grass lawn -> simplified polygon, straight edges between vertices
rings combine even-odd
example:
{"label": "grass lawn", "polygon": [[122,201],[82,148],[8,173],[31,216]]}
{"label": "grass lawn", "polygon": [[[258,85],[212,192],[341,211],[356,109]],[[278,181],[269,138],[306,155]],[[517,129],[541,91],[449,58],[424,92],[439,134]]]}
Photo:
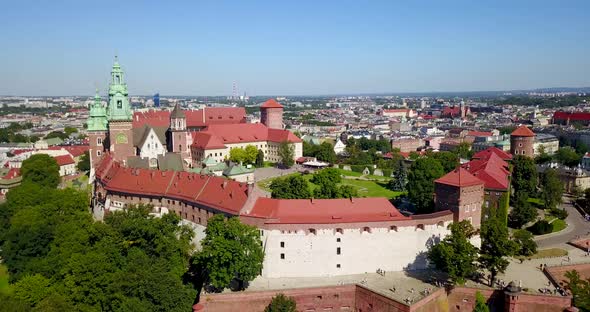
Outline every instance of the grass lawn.
{"label": "grass lawn", "polygon": [[83,175],[77,178],[77,179],[66,181],[66,187],[70,187],[81,190],[87,190],[89,186],[88,182],[88,178],[89,179],[87,175]]}
{"label": "grass lawn", "polygon": [[[378,197],[395,198],[404,193],[390,190],[387,187],[387,180],[382,177],[382,181],[359,180],[351,179],[342,179],[342,182],[338,185],[350,185],[356,189],[360,197]],[[256,184],[261,188],[270,192],[270,185],[275,178],[260,181]],[[304,176],[305,178],[310,184],[310,189],[312,191],[318,186],[308,181],[310,181],[314,174],[309,174]],[[293,175],[297,175],[301,173],[295,173],[276,178],[285,178]],[[343,171],[347,173],[351,171]]]}
{"label": "grass lawn", "polygon": [[518,259],[538,259],[545,258],[568,256],[568,253],[566,250],[558,248],[551,248],[547,249],[542,249],[537,251],[537,253],[529,257],[518,257]]}
{"label": "grass lawn", "polygon": [[567,227],[567,223],[563,220],[557,218],[549,214],[546,214],[544,219],[553,225],[552,233],[560,231],[566,228]]}
{"label": "grass lawn", "polygon": [[6,266],[2,264],[0,264],[0,293],[2,293],[6,294],[10,292],[10,288],[8,280],[8,274]]}
{"label": "grass lawn", "polygon": [[542,200],[538,198],[533,198],[531,197],[527,199],[528,202],[532,204],[535,208],[542,209],[544,208],[544,204]]}

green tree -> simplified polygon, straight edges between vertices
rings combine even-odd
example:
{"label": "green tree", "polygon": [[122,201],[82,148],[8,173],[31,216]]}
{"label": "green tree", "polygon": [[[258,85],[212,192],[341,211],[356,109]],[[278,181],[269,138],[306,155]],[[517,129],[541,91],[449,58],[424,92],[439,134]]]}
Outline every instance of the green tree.
{"label": "green tree", "polygon": [[555,155],[556,160],[560,163],[566,166],[571,167],[576,167],[580,162],[581,158],[572,147],[566,146],[565,147],[559,148]]}
{"label": "green tree", "polygon": [[285,167],[289,168],[293,166],[294,164],[294,146],[287,141],[282,141],[284,142],[281,142],[279,147],[278,154],[281,160],[281,164]]}
{"label": "green tree", "polygon": [[406,167],[406,166],[403,161],[404,160],[397,161],[397,165],[393,174],[394,178],[389,181],[388,186],[391,190],[398,191],[405,191],[408,180],[408,173]]}
{"label": "green tree", "polygon": [[89,151],[85,151],[83,155],[81,156],[79,161],[77,165],[77,169],[82,172],[85,172],[90,171],[90,158]]}
{"label": "green tree", "polygon": [[540,195],[546,209],[552,209],[557,207],[562,202],[562,198],[564,187],[563,182],[559,179],[558,172],[554,169],[546,169],[541,176],[541,190]]}
{"label": "green tree", "polygon": [[509,218],[510,225],[514,228],[520,228],[524,225],[536,219],[538,214],[536,208],[527,200],[527,196],[517,195],[513,208],[510,213]]}
{"label": "green tree", "polygon": [[22,162],[21,171],[23,179],[23,183],[30,182],[44,186],[54,188],[58,186],[60,181],[59,166],[54,158],[46,154],[35,154]]}
{"label": "green tree", "polygon": [[15,297],[19,299],[24,300],[32,306],[34,306],[45,298],[50,294],[51,290],[51,281],[39,274],[33,275],[27,275],[23,277],[17,282],[15,283],[13,288]]}
{"label": "green tree", "polygon": [[569,280],[566,283],[568,289],[570,289],[573,295],[573,303],[575,307],[577,307],[583,311],[590,311],[590,279],[582,279],[577,271],[573,270],[566,272],[565,277]]}
{"label": "green tree", "polygon": [[530,157],[519,155],[514,157],[513,161],[512,180],[512,184],[514,192],[517,196],[532,196],[536,193],[537,179],[537,170],[534,161]]}
{"label": "green tree", "polygon": [[230,161],[237,163],[241,163],[246,162],[247,156],[246,157],[246,152],[244,149],[240,148],[234,148],[230,150],[229,157]]}
{"label": "green tree", "polygon": [[476,298],[475,305],[473,311],[474,312],[488,312],[490,311],[488,305],[487,307],[486,301],[481,292],[477,291],[476,294]]}
{"label": "green tree", "polygon": [[69,137],[68,136],[67,134],[61,131],[53,131],[51,132],[45,136],[45,139],[58,138],[64,140]]}
{"label": "green tree", "polygon": [[318,149],[314,156],[319,160],[322,161],[330,163],[335,163],[336,161],[336,155],[331,144],[327,142],[323,142],[325,143],[320,144]]}
{"label": "green tree", "polygon": [[427,213],[432,211],[433,205],[434,181],[444,175],[444,170],[440,162],[435,159],[428,157],[423,157],[416,160],[412,165],[409,172],[407,186],[409,198],[416,207],[419,213]]}
{"label": "green tree", "polygon": [[314,174],[311,180],[311,182],[319,186],[330,183],[337,184],[341,182],[341,176],[339,170],[334,168],[327,168],[318,171]]}
{"label": "green tree", "polygon": [[262,150],[258,150],[257,154],[256,161],[255,165],[258,167],[264,167],[264,152]]}
{"label": "green tree", "polygon": [[296,312],[296,303],[294,299],[290,297],[288,297],[283,294],[279,294],[274,296],[271,301],[269,305],[265,308],[264,312]]}
{"label": "green tree", "polygon": [[517,248],[516,243],[509,239],[508,230],[503,221],[495,215],[492,214],[488,219],[484,221],[481,227],[481,234],[482,242],[480,250],[479,262],[481,266],[489,271],[491,276],[490,281],[490,285],[491,287],[498,273],[503,273],[507,267],[509,263],[506,257],[513,256]]}
{"label": "green tree", "polygon": [[311,196],[309,184],[303,176],[299,175],[291,176],[285,178],[278,178],[273,180],[270,185],[271,193],[271,198],[290,199],[299,199],[310,198]]}
{"label": "green tree", "polygon": [[253,164],[255,163],[258,155],[258,150],[255,146],[251,145],[247,145],[244,149],[244,160],[246,163]]}
{"label": "green tree", "polygon": [[78,131],[78,129],[73,127],[66,127],[64,128],[64,132],[68,137],[73,133],[77,133]]}
{"label": "green tree", "polygon": [[473,155],[474,154],[469,143],[465,142],[461,142],[455,149],[453,152],[460,158],[465,159],[470,159]]}
{"label": "green tree", "polygon": [[250,281],[256,277],[262,269],[263,253],[259,230],[252,226],[242,224],[237,217],[232,217],[228,219],[221,215],[217,215],[209,219],[205,232],[206,236],[201,243],[202,249],[197,255],[195,260],[197,265],[202,269],[207,281],[215,288],[222,289],[229,286],[230,283],[234,278],[241,283],[241,289],[243,289],[244,283]]}
{"label": "green tree", "polygon": [[459,166],[459,157],[455,154],[451,152],[445,151],[441,151],[443,152],[432,153],[433,157],[440,162],[444,170],[444,172],[449,172],[453,170]]}
{"label": "green tree", "polygon": [[467,278],[478,270],[475,263],[477,258],[478,249],[470,243],[470,238],[476,233],[469,221],[465,220],[459,222],[451,223],[449,227],[451,234],[446,236],[441,242],[430,248],[427,255],[430,262],[438,269],[447,273],[454,283],[459,284],[464,284]]}
{"label": "green tree", "polygon": [[546,153],[545,148],[543,145],[540,145],[538,151],[538,153],[539,155],[535,157],[535,162],[538,164],[542,164],[550,162],[552,160],[552,156]]}
{"label": "green tree", "polygon": [[536,253],[537,249],[537,245],[533,238],[533,235],[529,231],[523,230],[518,230],[513,232],[513,239],[518,247],[516,254],[522,256],[531,256]]}

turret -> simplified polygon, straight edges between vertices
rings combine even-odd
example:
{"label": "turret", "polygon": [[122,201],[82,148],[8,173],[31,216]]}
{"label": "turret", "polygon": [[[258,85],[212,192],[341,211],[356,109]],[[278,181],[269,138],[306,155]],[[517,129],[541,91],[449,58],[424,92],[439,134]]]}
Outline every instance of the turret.
{"label": "turret", "polygon": [[260,107],[261,117],[261,123],[265,125],[269,128],[276,129],[283,129],[283,106],[273,99],[270,99],[263,103],[264,104]]}

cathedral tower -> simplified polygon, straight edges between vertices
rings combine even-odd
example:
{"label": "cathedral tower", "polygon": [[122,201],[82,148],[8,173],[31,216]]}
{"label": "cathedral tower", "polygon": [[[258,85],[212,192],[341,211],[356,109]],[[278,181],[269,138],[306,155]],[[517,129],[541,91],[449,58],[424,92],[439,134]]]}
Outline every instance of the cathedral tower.
{"label": "cathedral tower", "polygon": [[182,158],[185,159],[190,158],[190,148],[188,144],[188,138],[189,134],[186,128],[186,115],[183,111],[178,104],[176,104],[170,115],[171,150],[170,150],[175,153],[180,153]]}
{"label": "cathedral tower", "polygon": [[108,123],[106,109],[102,102],[102,100],[96,89],[96,94],[94,98],[94,102],[90,104],[89,111],[89,116],[87,122],[87,129],[90,147],[89,152],[91,168],[90,176],[93,177],[94,170],[102,157],[107,143],[105,142],[108,130]]}
{"label": "cathedral tower", "polygon": [[132,114],[128,98],[128,92],[126,83],[124,81],[124,73],[119,64],[116,56],[111,73],[111,82],[109,86],[108,114],[109,128],[109,148],[112,153],[115,160],[120,161],[125,165],[129,156],[135,156],[135,151],[133,145],[132,122]]}

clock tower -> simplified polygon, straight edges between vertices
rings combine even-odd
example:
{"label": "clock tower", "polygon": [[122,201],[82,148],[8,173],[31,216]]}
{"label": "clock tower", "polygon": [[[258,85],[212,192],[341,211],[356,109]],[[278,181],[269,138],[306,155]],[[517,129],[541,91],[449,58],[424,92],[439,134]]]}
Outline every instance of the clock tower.
{"label": "clock tower", "polygon": [[107,117],[109,122],[109,149],[113,155],[114,159],[126,165],[128,157],[136,155],[133,145],[132,120],[132,113],[129,102],[127,86],[124,79],[124,73],[119,64],[116,55],[111,74],[111,83],[109,84]]}

